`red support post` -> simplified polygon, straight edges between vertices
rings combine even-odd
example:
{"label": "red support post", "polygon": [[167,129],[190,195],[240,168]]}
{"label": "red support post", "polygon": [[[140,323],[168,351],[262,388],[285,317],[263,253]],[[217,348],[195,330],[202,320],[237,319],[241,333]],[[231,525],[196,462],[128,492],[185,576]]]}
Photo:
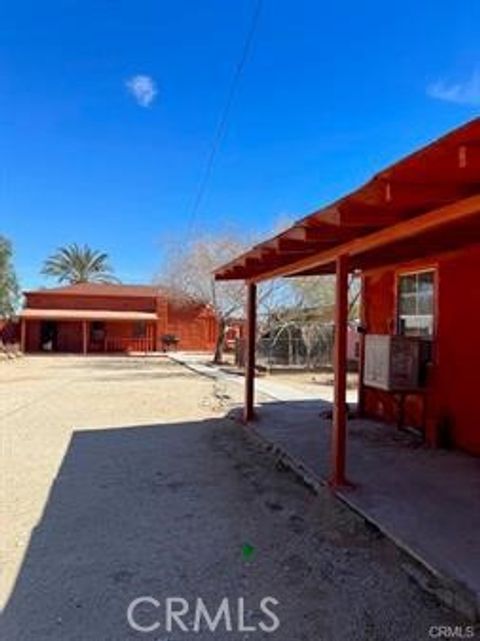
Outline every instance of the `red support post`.
{"label": "red support post", "polygon": [[336,258],[336,289],[335,322],[334,371],[335,379],[332,436],[332,465],[330,483],[333,487],[347,484],[345,473],[346,461],[346,433],[347,423],[346,400],[347,349],[348,299],[348,258],[345,254]]}
{"label": "red support post", "polygon": [[365,276],[362,274],[361,279],[360,306],[360,328],[361,330],[359,336],[359,366],[357,415],[358,419],[364,417],[365,413],[365,387],[363,382],[365,365],[365,338],[367,323],[365,304]]}
{"label": "red support post", "polygon": [[21,320],[20,329],[20,344],[21,352],[25,354],[26,346],[26,321],[23,317]]}
{"label": "red support post", "polygon": [[256,284],[248,282],[247,287],[246,314],[246,335],[245,358],[245,389],[244,412],[244,422],[246,423],[254,419],[254,388],[255,366],[256,325]]}
{"label": "red support post", "polygon": [[85,319],[82,323],[83,353],[85,355],[87,354],[88,348],[88,337],[87,326],[87,322]]}

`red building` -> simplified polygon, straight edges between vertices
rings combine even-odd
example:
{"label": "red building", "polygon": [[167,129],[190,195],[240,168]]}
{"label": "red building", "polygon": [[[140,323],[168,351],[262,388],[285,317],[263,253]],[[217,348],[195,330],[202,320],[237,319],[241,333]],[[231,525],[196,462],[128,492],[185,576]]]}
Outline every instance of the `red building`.
{"label": "red building", "polygon": [[348,273],[360,274],[363,284],[363,302],[359,402],[359,413],[391,423],[411,425],[422,430],[427,443],[437,446],[444,438],[453,445],[475,454],[480,454],[480,428],[477,397],[479,381],[480,346],[480,117],[380,172],[359,189],[297,221],[291,228],[260,244],[216,271],[218,280],[244,279],[247,287],[247,368],[244,418],[253,419],[256,293],[257,284],[270,278],[336,274],[335,341],[335,394],[332,437],[332,484],[345,483],[345,451],[347,439],[346,388],[348,285]]}
{"label": "red building", "polygon": [[224,343],[226,351],[234,351],[237,345],[238,341],[244,337],[244,330],[245,320],[238,318],[232,318],[227,321],[227,324],[225,330]]}
{"label": "red building", "polygon": [[174,347],[183,350],[208,351],[214,349],[217,330],[217,322],[213,310],[207,305],[180,299],[154,286],[80,283],[63,287],[25,292],[25,305],[20,315],[20,333],[23,352],[95,353],[139,351],[145,352],[156,351]]}

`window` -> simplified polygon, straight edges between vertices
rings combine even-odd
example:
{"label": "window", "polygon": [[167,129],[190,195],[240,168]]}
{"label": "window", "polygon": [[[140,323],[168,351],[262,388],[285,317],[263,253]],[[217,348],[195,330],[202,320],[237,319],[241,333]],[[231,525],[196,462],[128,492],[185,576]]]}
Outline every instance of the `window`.
{"label": "window", "polygon": [[434,284],[435,272],[431,270],[401,275],[398,280],[398,331],[400,335],[415,336],[419,336],[429,338],[433,338],[434,318]]}

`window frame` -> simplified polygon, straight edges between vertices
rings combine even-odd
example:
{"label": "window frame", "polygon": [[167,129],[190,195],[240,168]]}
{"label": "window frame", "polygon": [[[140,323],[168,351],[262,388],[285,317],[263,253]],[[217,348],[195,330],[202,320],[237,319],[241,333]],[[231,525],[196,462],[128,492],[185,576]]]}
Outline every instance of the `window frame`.
{"label": "window frame", "polygon": [[430,336],[418,336],[421,338],[432,341],[436,340],[438,324],[438,265],[426,265],[416,267],[412,266],[398,270],[395,276],[395,333],[402,336],[400,321],[400,306],[401,296],[400,287],[401,279],[408,276],[416,276],[426,273],[432,273],[433,277],[432,310],[432,331]]}

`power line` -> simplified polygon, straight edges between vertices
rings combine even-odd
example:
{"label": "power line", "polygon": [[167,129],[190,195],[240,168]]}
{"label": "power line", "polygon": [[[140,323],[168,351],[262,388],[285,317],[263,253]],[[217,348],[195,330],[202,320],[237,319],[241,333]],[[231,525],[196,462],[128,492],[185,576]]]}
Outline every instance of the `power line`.
{"label": "power line", "polygon": [[213,138],[211,147],[206,162],[204,171],[197,190],[192,202],[192,206],[187,225],[187,236],[189,236],[192,230],[193,224],[206,191],[212,172],[215,160],[221,144],[225,136],[228,126],[228,120],[238,86],[247,61],[257,28],[261,11],[263,0],[257,0],[255,6],[250,26],[242,50],[240,58],[236,66],[225,104],[220,116]]}

